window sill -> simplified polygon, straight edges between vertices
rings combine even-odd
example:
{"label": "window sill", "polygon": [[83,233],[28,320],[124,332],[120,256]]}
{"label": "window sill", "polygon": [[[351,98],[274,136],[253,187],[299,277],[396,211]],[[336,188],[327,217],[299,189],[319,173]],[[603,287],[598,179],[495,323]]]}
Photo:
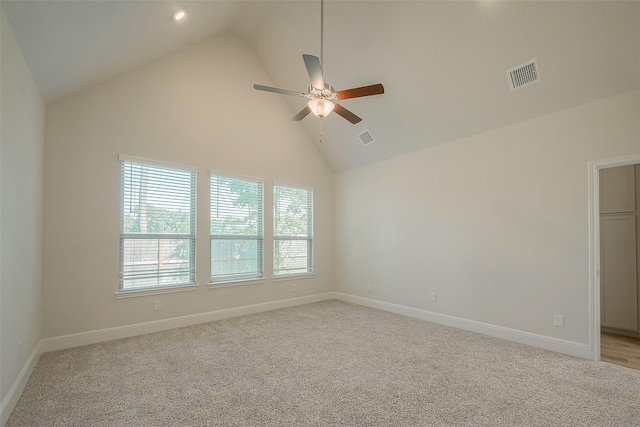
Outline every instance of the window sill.
{"label": "window sill", "polygon": [[274,276],[272,279],[273,282],[287,281],[294,280],[309,279],[315,277],[315,273],[297,273],[299,274],[294,274],[282,275]]}
{"label": "window sill", "polygon": [[238,280],[223,282],[215,282],[208,284],[207,289],[216,289],[234,287],[252,285],[261,284],[266,282],[266,279],[262,278],[252,279]]}
{"label": "window sill", "polygon": [[115,298],[120,299],[130,298],[164,294],[173,293],[192,291],[198,290],[199,286],[198,284],[192,284],[188,285],[183,285],[162,287],[148,288],[142,289],[120,290],[115,292]]}

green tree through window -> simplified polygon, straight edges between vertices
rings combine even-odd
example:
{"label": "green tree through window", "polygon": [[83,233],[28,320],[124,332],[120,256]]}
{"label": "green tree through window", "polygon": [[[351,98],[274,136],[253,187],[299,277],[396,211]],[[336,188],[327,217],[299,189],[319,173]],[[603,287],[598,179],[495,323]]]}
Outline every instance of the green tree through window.
{"label": "green tree through window", "polygon": [[313,271],[313,191],[309,190],[278,185],[274,185],[274,274],[279,275],[301,273],[309,273]]}
{"label": "green tree through window", "polygon": [[210,215],[211,249],[211,283],[258,278],[263,276],[263,183],[260,181],[215,175],[211,175],[211,196]]}
{"label": "green tree through window", "polygon": [[120,289],[127,290],[140,288],[187,284],[195,284],[195,199],[196,171],[185,170],[133,161],[125,158],[121,163],[121,224],[120,247]]}

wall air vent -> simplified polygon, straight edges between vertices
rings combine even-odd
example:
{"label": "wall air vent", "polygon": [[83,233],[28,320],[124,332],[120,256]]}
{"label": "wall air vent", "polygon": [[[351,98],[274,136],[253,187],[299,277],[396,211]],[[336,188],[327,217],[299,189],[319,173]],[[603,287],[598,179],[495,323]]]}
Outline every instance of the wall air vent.
{"label": "wall air vent", "polygon": [[528,85],[538,82],[540,79],[539,67],[536,58],[507,71],[507,75],[511,91],[516,90]]}
{"label": "wall air vent", "polygon": [[369,130],[365,130],[364,132],[360,133],[357,135],[361,142],[363,146],[365,146],[373,142],[374,142],[374,140]]}

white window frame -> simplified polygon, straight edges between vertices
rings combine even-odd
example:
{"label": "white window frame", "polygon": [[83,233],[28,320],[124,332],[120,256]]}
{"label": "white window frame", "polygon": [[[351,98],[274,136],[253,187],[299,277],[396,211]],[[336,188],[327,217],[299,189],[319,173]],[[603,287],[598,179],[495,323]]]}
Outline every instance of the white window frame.
{"label": "white window frame", "polygon": [[[210,271],[209,288],[230,286],[235,283],[242,284],[246,284],[250,282],[262,282],[264,278],[264,206],[265,180],[260,178],[224,173],[212,170],[209,177],[209,191],[210,199],[209,208],[210,260],[209,258]],[[261,198],[260,199],[260,209],[258,223],[258,234],[254,235],[228,234],[211,234],[211,222],[213,214],[213,194],[212,181],[214,177],[226,178],[241,181],[253,182],[260,185]],[[212,244],[215,239],[226,240],[256,240],[258,251],[257,268],[255,273],[217,275],[213,276],[212,261],[213,261]]]}
{"label": "white window frame", "polygon": [[[273,252],[273,278],[283,280],[289,277],[300,276],[310,276],[314,274],[314,249],[313,245],[314,223],[314,189],[309,187],[281,182],[274,182],[272,187],[273,197]],[[278,235],[276,229],[277,204],[276,199],[276,187],[283,187],[292,189],[306,191],[309,193],[308,200],[309,204],[307,208],[308,215],[307,222],[308,236],[300,236]],[[275,264],[276,262],[276,247],[279,241],[286,241],[284,240],[297,241],[307,241],[307,264],[306,271],[295,271],[289,272],[277,269]]]}
{"label": "white window frame", "polygon": [[[197,211],[197,168],[193,167],[119,154],[120,172],[120,249],[119,283],[116,298],[127,298],[133,296],[139,296],[172,292],[178,292],[197,289],[196,278],[196,233]],[[169,233],[124,233],[125,191],[124,186],[125,162],[144,166],[157,167],[183,172],[189,172],[191,176],[190,193],[190,232],[185,234]],[[143,240],[148,239],[189,239],[189,263],[188,272],[189,278],[186,282],[145,286],[125,286],[126,277],[124,270],[124,242],[127,239]],[[160,273],[157,278],[161,278]]]}

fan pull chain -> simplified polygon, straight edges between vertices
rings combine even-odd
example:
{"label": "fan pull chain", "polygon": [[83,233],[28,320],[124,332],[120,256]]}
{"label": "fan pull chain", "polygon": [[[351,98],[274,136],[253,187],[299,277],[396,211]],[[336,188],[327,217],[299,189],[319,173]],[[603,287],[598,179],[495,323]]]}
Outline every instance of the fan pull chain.
{"label": "fan pull chain", "polygon": [[321,117],[320,119],[320,123],[321,127],[320,132],[320,139],[319,141],[321,145],[323,141],[323,121]]}

